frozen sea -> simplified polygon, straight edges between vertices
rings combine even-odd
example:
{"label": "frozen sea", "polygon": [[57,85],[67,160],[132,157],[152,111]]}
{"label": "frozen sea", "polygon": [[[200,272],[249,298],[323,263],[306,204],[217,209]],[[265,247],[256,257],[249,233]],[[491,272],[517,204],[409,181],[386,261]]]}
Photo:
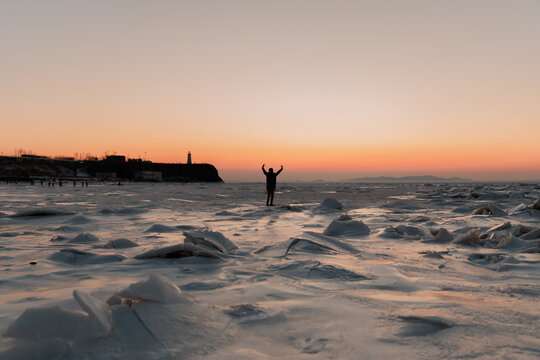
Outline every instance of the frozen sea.
{"label": "frozen sea", "polygon": [[88,187],[46,187],[17,184],[0,184],[0,359],[492,359],[496,358],[533,359],[540,358],[540,211],[533,205],[540,196],[538,184],[424,184],[278,183],[275,207],[265,207],[265,186],[261,183],[192,184],[126,184],[92,184]]}

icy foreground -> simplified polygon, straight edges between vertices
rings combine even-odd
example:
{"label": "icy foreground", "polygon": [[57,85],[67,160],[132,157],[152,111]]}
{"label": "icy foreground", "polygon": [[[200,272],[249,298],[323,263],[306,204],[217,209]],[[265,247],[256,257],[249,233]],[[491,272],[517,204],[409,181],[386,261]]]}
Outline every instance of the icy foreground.
{"label": "icy foreground", "polygon": [[0,185],[0,359],[327,359],[540,358],[540,342],[540,186],[532,184],[496,184],[435,185],[395,184],[374,185],[345,184],[280,184],[276,208],[264,207],[264,184],[159,184],[95,185],[85,188],[46,188],[24,185]]}

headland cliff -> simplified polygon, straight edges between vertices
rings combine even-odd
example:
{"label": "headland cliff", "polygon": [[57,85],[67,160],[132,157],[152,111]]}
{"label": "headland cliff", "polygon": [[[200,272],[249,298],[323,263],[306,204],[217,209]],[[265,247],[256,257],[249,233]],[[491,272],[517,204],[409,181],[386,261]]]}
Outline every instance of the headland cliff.
{"label": "headland cliff", "polygon": [[147,181],[182,182],[222,182],[217,170],[213,165],[204,163],[185,164],[181,163],[157,163],[140,159],[127,159],[123,156],[108,156],[104,159],[84,160],[50,158],[32,155],[25,155],[18,157],[0,156],[0,179],[19,181],[41,179],[56,179],[77,180],[81,179],[102,180]]}

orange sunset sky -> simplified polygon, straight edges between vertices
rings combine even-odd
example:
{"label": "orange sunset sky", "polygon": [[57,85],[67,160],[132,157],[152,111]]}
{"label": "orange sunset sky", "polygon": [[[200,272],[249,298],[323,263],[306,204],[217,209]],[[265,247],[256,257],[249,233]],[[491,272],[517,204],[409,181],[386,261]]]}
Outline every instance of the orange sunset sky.
{"label": "orange sunset sky", "polygon": [[468,177],[478,180],[540,180],[540,1],[457,0],[447,1],[319,1],[315,0],[229,1],[4,1],[0,2],[0,153],[12,156],[17,148],[48,156],[90,153],[99,157],[106,152],[167,162],[185,162],[187,152],[191,150],[195,162],[210,162],[217,167],[225,181],[262,180],[259,166],[286,167],[280,180],[336,180],[367,176],[435,175]]}

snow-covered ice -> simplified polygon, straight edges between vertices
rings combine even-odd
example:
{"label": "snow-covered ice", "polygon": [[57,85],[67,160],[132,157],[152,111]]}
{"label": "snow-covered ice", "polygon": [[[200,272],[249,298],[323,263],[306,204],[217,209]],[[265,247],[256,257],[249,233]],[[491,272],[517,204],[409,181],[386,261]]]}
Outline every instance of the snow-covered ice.
{"label": "snow-covered ice", "polygon": [[44,187],[21,184],[0,185],[0,359],[332,359],[535,358],[540,357],[540,186],[534,184],[401,184],[305,183],[279,184],[275,207],[265,207],[265,188],[263,183],[199,184],[126,184],[120,187],[110,184],[92,184],[88,187]]}

